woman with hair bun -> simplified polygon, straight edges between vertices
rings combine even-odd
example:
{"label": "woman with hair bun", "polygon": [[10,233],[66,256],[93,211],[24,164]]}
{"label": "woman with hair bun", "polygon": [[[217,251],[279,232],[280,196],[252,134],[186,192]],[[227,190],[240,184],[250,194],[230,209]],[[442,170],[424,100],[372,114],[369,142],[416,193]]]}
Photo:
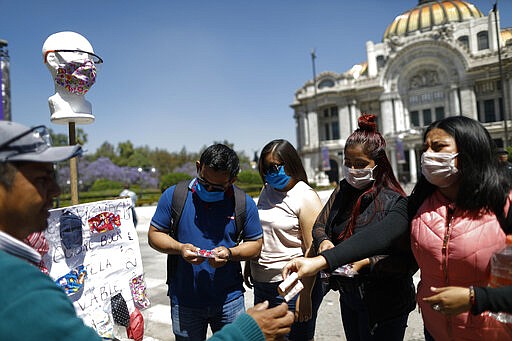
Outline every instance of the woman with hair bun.
{"label": "woman with hair bun", "polygon": [[[385,151],[386,141],[376,129],[376,116],[371,114],[363,114],[358,121],[359,128],[348,137],[345,145],[343,170],[344,178],[335,189],[317,219],[313,227],[313,244],[320,256],[309,258],[294,258],[283,269],[282,274],[285,279],[290,272],[297,272],[299,277],[310,276],[322,270],[330,273],[329,288],[340,291],[340,303],[343,326],[347,340],[403,340],[409,313],[415,308],[415,294],[412,276],[418,268],[411,252],[408,236],[402,232],[408,228],[407,201],[403,190],[395,177]],[[389,240],[391,235],[393,239],[392,243],[381,243]]]}

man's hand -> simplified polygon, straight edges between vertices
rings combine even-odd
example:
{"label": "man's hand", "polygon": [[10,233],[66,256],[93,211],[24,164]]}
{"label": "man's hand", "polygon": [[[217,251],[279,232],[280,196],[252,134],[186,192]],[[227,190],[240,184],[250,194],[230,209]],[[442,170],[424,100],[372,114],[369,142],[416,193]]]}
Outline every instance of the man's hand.
{"label": "man's hand", "polygon": [[256,305],[252,308],[248,308],[247,312],[257,323],[264,335],[266,340],[281,340],[283,336],[289,333],[291,329],[291,325],[294,321],[294,314],[288,310],[288,305],[284,303],[268,310],[268,301],[264,302]]}
{"label": "man's hand", "polygon": [[180,254],[183,259],[188,262],[194,265],[201,264],[205,259],[205,258],[197,256],[197,252],[201,249],[191,244],[182,244],[180,248]]}
{"label": "man's hand", "polygon": [[329,240],[327,239],[323,241],[322,241],[319,246],[318,253],[320,253],[329,249],[330,249],[334,248],[334,244]]}
{"label": "man's hand", "polygon": [[428,297],[422,299],[426,302],[435,310],[446,315],[456,315],[471,309],[471,305],[469,297],[469,288],[461,287],[455,287],[452,286],[439,288],[432,287],[430,288],[432,292],[436,293],[435,295]]}
{"label": "man's hand", "polygon": [[213,258],[208,258],[208,263],[214,268],[218,268],[225,265],[228,261],[231,255],[231,254],[228,248],[224,246],[219,246],[212,250],[215,257]]}
{"label": "man's hand", "polygon": [[251,289],[253,288],[253,281],[251,269],[250,265],[250,261],[245,261],[244,269],[243,274],[244,282],[247,287]]}

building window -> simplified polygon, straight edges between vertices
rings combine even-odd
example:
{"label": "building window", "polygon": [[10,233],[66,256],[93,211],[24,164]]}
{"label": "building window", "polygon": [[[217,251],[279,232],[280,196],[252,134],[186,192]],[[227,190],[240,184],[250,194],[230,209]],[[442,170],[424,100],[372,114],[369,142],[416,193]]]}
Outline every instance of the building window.
{"label": "building window", "polygon": [[330,88],[335,86],[335,84],[333,80],[329,79],[323,79],[318,85],[318,89],[326,88]]}
{"label": "building window", "polygon": [[484,50],[489,48],[488,33],[487,31],[482,31],[477,34],[478,48],[478,50]]}
{"label": "building window", "polygon": [[338,107],[331,107],[330,109],[331,117],[336,118],[338,117]]}
{"label": "building window", "polygon": [[321,115],[319,115],[319,124],[320,132],[324,131],[320,135],[320,140],[323,141],[336,140],[340,139],[340,134],[338,114],[338,107],[336,106],[325,107],[321,112]]}
{"label": "building window", "polygon": [[469,38],[466,34],[465,36],[460,36],[458,39],[459,42],[467,49],[469,49]]}
{"label": "building window", "polygon": [[[431,108],[427,108],[420,110],[416,110],[410,111],[410,119],[412,127],[421,127],[430,125],[434,120],[438,120],[444,118],[445,114],[444,107],[435,107],[435,109]],[[433,117],[433,112],[435,113],[435,117]]]}
{"label": "building window", "polygon": [[417,111],[411,111],[410,113],[411,125],[415,127],[419,127],[420,125],[419,116],[419,112]]}
{"label": "building window", "polygon": [[331,123],[332,139],[335,140],[340,139],[340,134],[338,121],[335,121]]}
{"label": "building window", "polygon": [[436,121],[444,118],[445,117],[444,108],[445,107],[436,107],[435,110],[435,119]]}
{"label": "building window", "polygon": [[385,62],[385,57],[382,55],[378,55],[376,59],[377,63],[377,67],[379,70],[383,68],[385,66],[386,60]]}
{"label": "building window", "polygon": [[495,99],[489,99],[491,100],[485,100],[484,103],[484,122],[492,122],[496,121],[495,105],[494,100]]}
{"label": "building window", "polygon": [[423,122],[425,126],[428,125],[430,125],[432,122],[432,118],[431,109],[425,109],[422,111],[423,115]]}
{"label": "building window", "polygon": [[499,109],[501,120],[505,120],[505,119],[504,115],[505,116],[503,104],[503,100],[500,96],[499,101]]}

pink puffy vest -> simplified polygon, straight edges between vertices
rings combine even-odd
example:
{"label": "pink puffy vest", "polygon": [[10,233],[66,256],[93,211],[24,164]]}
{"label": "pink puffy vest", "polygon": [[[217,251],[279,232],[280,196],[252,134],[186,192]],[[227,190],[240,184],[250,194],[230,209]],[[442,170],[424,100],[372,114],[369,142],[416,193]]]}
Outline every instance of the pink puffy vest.
{"label": "pink puffy vest", "polygon": [[495,215],[491,213],[470,216],[465,212],[459,209],[449,210],[450,202],[437,190],[421,206],[411,223],[411,246],[421,272],[421,279],[417,291],[417,301],[421,311],[424,325],[436,341],[451,340],[512,340],[512,325],[503,324],[484,314],[474,316],[468,312],[449,317],[433,310],[429,304],[424,303],[422,299],[433,295],[429,287],[460,286],[464,287],[475,286],[487,286],[489,281],[491,256],[505,246],[505,235]]}

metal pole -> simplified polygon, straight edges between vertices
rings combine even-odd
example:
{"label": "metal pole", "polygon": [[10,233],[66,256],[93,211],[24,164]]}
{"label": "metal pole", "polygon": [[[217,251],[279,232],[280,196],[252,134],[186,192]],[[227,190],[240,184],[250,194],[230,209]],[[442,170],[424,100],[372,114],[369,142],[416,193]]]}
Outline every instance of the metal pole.
{"label": "metal pole", "polygon": [[[77,159],[78,158],[74,157],[70,159],[70,179],[71,201],[71,205],[76,205],[79,203],[78,196],[78,176],[77,163]],[[69,132],[69,145],[76,145],[76,139],[75,122],[69,122],[68,126]]]}
{"label": "metal pole", "polygon": [[507,102],[505,96],[505,89],[506,83],[503,75],[503,71],[501,53],[500,38],[500,34],[497,15],[498,7],[498,1],[496,1],[493,7],[495,22],[496,38],[497,42],[498,54],[499,70],[501,86],[500,88],[501,90],[502,106],[501,106],[504,123],[504,136],[505,134],[504,143],[505,148],[509,145],[508,140],[509,142],[508,133],[508,121],[507,106]]}
{"label": "metal pole", "polygon": [[10,82],[9,71],[10,65],[9,56],[7,48],[8,42],[5,40],[0,39],[0,120],[11,120],[11,109],[10,86]]}
{"label": "metal pole", "polygon": [[[316,62],[315,64],[316,56],[314,48],[311,53],[312,65],[313,74],[314,88],[314,94],[315,106],[316,104],[317,91],[316,80]],[[318,109],[317,107],[316,109]]]}

